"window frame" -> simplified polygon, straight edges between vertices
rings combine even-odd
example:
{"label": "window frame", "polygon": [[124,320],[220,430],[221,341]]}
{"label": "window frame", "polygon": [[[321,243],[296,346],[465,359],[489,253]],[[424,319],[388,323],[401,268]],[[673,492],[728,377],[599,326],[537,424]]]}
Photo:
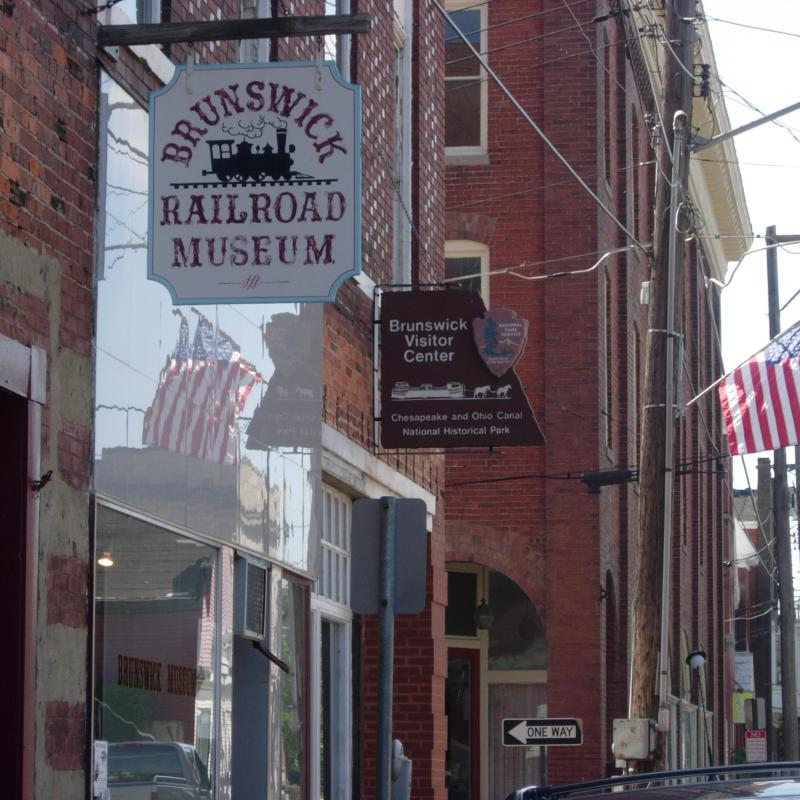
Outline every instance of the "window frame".
{"label": "window frame", "polygon": [[[445,146],[445,156],[447,165],[469,164],[480,163],[488,154],[488,78],[486,70],[481,64],[478,68],[478,78],[480,82],[480,141],[478,145],[460,146]],[[445,9],[449,13],[469,9],[479,12],[480,19],[480,31],[479,52],[485,61],[488,50],[488,4],[483,4],[476,8],[473,0],[446,0]],[[444,68],[445,94],[445,107],[447,100],[446,85],[448,81],[463,80],[464,76],[447,78],[446,63]]]}
{"label": "window frame", "polygon": [[[341,75],[345,81],[350,81],[350,67],[352,40],[352,34],[336,34],[324,37],[325,59],[334,61]],[[325,16],[347,14],[351,13],[351,0],[324,0],[324,12]]]}
{"label": "window frame", "polygon": [[460,239],[445,241],[445,268],[448,259],[463,258],[479,258],[481,263],[480,272],[480,293],[486,307],[490,309],[490,277],[489,273],[490,253],[489,246],[476,241]]}
{"label": "window frame", "polygon": [[[343,514],[337,515],[337,520],[345,527],[332,537],[323,527],[321,539],[323,557],[319,572],[323,573],[330,562],[325,556],[327,550],[344,561],[346,576],[345,604],[317,592],[324,586],[331,587],[331,576],[321,577],[314,584],[311,596],[311,636],[312,648],[310,670],[311,687],[310,698],[310,752],[314,754],[310,760],[310,797],[321,797],[322,783],[322,743],[321,739],[323,638],[322,633],[323,624],[328,623],[337,637],[336,658],[331,664],[331,680],[337,684],[333,688],[337,695],[337,713],[330,718],[330,739],[338,744],[331,756],[331,763],[335,764],[334,798],[350,797],[352,784],[352,723],[353,709],[352,686],[352,612],[349,606],[351,512],[352,498],[323,483],[323,507],[327,508],[328,502],[340,504]],[[323,526],[328,523],[327,515],[323,515]]]}
{"label": "window frame", "polygon": [[[222,778],[221,772],[224,748],[222,712],[224,688],[221,679],[224,659],[223,652],[223,640],[231,633],[222,600],[224,559],[227,551],[233,553],[231,549],[209,537],[157,517],[143,510],[128,506],[112,497],[99,493],[95,495],[93,510],[93,535],[92,584],[95,588],[95,596],[90,598],[92,635],[96,638],[98,625],[97,614],[100,582],[98,576],[98,557],[100,553],[97,547],[102,516],[104,512],[123,517],[150,528],[153,534],[178,537],[183,542],[191,542],[199,546],[204,546],[213,551],[213,589],[212,593],[213,611],[213,631],[211,637],[211,677],[206,679],[211,684],[212,698],[210,707],[211,721],[209,728],[210,742],[208,761],[204,766],[209,787],[212,792],[218,791]],[[97,737],[95,703],[97,699],[98,679],[98,668],[93,664],[91,672],[91,685],[92,711],[89,715],[90,743],[94,759],[95,742],[104,740]],[[195,714],[201,709],[196,704]],[[197,665],[199,677],[201,665]]]}

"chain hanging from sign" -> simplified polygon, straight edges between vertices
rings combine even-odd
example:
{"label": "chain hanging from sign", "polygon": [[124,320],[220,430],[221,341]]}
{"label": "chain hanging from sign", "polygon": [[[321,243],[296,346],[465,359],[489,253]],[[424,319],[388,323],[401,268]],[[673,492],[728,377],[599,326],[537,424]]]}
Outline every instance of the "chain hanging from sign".
{"label": "chain hanging from sign", "polygon": [[340,283],[360,271],[360,88],[344,81],[332,62],[264,64],[179,66],[171,83],[150,95],[150,202],[147,276],[166,285],[176,303],[331,301]]}

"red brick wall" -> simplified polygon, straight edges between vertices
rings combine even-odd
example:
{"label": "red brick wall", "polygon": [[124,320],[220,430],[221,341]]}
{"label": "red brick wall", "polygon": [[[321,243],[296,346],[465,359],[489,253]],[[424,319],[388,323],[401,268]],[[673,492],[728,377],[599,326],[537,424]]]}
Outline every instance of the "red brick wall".
{"label": "red brick wall", "polygon": [[[511,307],[530,321],[528,345],[517,369],[547,440],[545,447],[447,455],[447,560],[476,562],[507,574],[526,591],[546,622],[548,641],[548,714],[583,718],[585,743],[579,748],[555,748],[548,754],[548,781],[555,783],[599,776],[613,768],[610,752],[612,719],[626,714],[629,540],[637,526],[638,497],[634,485],[607,488],[591,496],[577,479],[582,471],[637,465],[637,332],[639,377],[643,377],[649,308],[640,304],[640,287],[649,276],[648,259],[639,252],[612,256],[594,273],[540,282],[502,276],[492,277],[489,305]],[[489,7],[489,63],[548,138],[623,225],[645,243],[651,235],[654,181],[650,140],[617,20],[594,24],[595,5],[565,7],[560,2],[496,0]],[[579,184],[490,79],[489,86],[489,164],[450,166],[447,171],[447,236],[488,243],[492,271],[525,263],[528,275],[587,268],[604,252],[628,243],[625,235]],[[709,644],[720,679],[715,681],[716,705],[724,705],[722,637],[725,599],[719,555],[725,551],[725,488],[718,479],[699,474],[676,487],[693,511],[675,523],[688,539],[685,547],[676,540],[673,651],[679,652],[681,632]],[[711,383],[719,369],[702,279],[686,283],[686,328],[695,337],[686,354],[696,362],[692,378],[700,388]],[[681,459],[706,458],[720,442],[719,412],[710,400],[702,406],[703,418],[711,420],[710,439],[696,414],[686,425]],[[699,254],[687,253],[686,274],[697,274]],[[608,348],[604,347],[604,298],[608,297]],[[673,691],[680,689],[678,664],[673,677]],[[610,406],[606,407],[605,379],[609,382]],[[654,99],[643,97],[650,111]]]}
{"label": "red brick wall", "polygon": [[[47,397],[42,419],[41,470],[53,474],[39,494],[39,512],[40,574],[37,642],[35,743],[37,796],[49,794],[53,785],[65,779],[83,788],[88,728],[86,693],[88,613],[89,490],[91,479],[91,368],[93,325],[92,274],[96,152],[96,65],[94,57],[94,19],[80,2],[23,1],[4,4],[0,13],[0,234],[3,239],[0,272],[0,333],[27,346],[41,347],[47,360]],[[51,649],[53,641],[69,641],[72,646],[55,656]]]}
{"label": "red brick wall", "polygon": [[[443,714],[446,665],[444,642],[444,604],[446,600],[442,516],[439,510],[430,539],[428,566],[428,602],[422,614],[397,617],[395,638],[394,713],[393,737],[403,740],[407,754],[413,761],[413,797],[443,799],[446,726]],[[394,174],[395,37],[392,4],[378,0],[352,2],[352,12],[368,14],[372,23],[371,33],[353,38],[352,80],[360,85],[362,94],[362,271],[379,286],[392,283]],[[442,456],[410,451],[386,452],[376,448],[372,401],[373,381],[373,300],[351,282],[339,291],[335,303],[325,308],[324,421],[437,496],[442,479]],[[444,232],[442,209],[444,189],[442,115],[430,111],[441,106],[443,91],[437,77],[441,71],[442,47],[441,18],[428,4],[415,1],[413,31],[408,31],[405,45],[413,51],[413,162],[411,214],[416,231],[412,246],[413,274],[426,283],[438,278],[442,267]],[[377,625],[374,617],[366,617],[362,628],[359,724],[361,760],[354,772],[355,789],[364,797],[375,796],[375,760],[377,668]],[[442,508],[443,498],[438,496],[438,509]]]}
{"label": "red brick wall", "polygon": [[[548,715],[583,718],[585,743],[579,748],[555,748],[548,754],[548,779],[553,782],[597,775],[605,769],[605,719],[601,712],[605,676],[604,627],[607,614],[600,595],[608,571],[618,586],[618,550],[611,532],[617,530],[620,507],[610,492],[591,497],[577,480],[582,471],[609,466],[597,412],[600,401],[600,370],[605,368],[598,329],[602,282],[599,272],[557,281],[526,281],[506,275],[491,279],[490,306],[512,308],[530,321],[528,345],[516,368],[547,439],[547,446],[449,456],[447,463],[447,559],[478,562],[506,574],[526,591],[545,621],[548,637]],[[448,169],[448,235],[488,242],[491,270],[527,263],[535,266],[519,270],[530,276],[590,266],[606,235],[594,203],[552,155],[507,98],[489,82],[489,165],[459,166]],[[569,13],[551,3],[493,2],[489,10],[489,61],[516,98],[593,188],[606,191],[598,176],[597,109],[604,96],[596,85],[598,65],[575,30]],[[616,308],[619,285],[612,275],[611,295]],[[615,325],[610,332],[615,348],[623,328]],[[493,482],[495,478],[519,476],[520,480]],[[587,9],[573,9],[586,22]]]}

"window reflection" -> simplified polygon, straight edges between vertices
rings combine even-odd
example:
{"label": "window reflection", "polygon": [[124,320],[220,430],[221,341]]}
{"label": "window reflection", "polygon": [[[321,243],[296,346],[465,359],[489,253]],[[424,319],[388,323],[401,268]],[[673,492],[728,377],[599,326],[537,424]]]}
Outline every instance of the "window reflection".
{"label": "window reflection", "polygon": [[[445,26],[445,102],[446,116],[445,125],[446,133],[445,138],[447,147],[470,147],[477,148],[481,146],[482,91],[483,69],[449,21]],[[484,49],[481,44],[482,34],[482,11],[472,9],[454,10],[450,9],[449,13],[454,25],[458,27],[472,45],[480,51]]]}
{"label": "window reflection", "polygon": [[127,796],[122,787],[154,785],[158,775],[161,782],[192,787],[196,797],[208,797],[214,758],[213,718],[215,703],[216,579],[217,551],[211,547],[102,506],[98,510],[97,532],[98,550],[111,555],[114,566],[96,568],[96,593],[95,738],[108,742],[110,798]]}
{"label": "window reflection", "polygon": [[517,584],[502,574],[491,571],[489,575],[489,602],[495,617],[489,632],[488,664],[491,670],[546,669],[546,640],[544,627],[534,606]]}
{"label": "window reflection", "polygon": [[306,796],[307,772],[307,678],[308,648],[307,640],[308,588],[285,575],[277,583],[277,617],[279,621],[280,652],[290,671],[280,671],[279,680],[281,747],[278,763],[279,767],[278,781],[281,798],[294,798],[300,800]]}
{"label": "window reflection", "polygon": [[314,572],[319,559],[318,537],[312,535],[318,500],[322,386],[322,305],[301,304],[174,306],[166,287],[147,278],[148,114],[105,74],[102,78],[101,130],[104,140],[99,221],[95,450],[97,491],[143,512],[255,552],[303,572]]}

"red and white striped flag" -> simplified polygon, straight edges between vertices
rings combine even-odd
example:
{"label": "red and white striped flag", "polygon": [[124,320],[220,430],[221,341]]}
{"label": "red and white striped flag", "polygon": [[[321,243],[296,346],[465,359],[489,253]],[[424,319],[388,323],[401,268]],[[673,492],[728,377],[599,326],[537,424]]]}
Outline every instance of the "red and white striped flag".
{"label": "red and white striped flag", "polygon": [[739,455],[777,449],[800,443],[800,320],[774,339],[761,351],[725,376],[718,388],[731,454]]}
{"label": "red and white striped flag", "polygon": [[233,341],[203,317],[199,322],[190,348],[188,322],[182,317],[178,342],[172,356],[162,370],[153,402],[145,413],[142,438],[144,444],[220,463],[236,463],[239,432],[237,420],[253,387],[260,379],[254,367],[241,359],[238,348]]}

